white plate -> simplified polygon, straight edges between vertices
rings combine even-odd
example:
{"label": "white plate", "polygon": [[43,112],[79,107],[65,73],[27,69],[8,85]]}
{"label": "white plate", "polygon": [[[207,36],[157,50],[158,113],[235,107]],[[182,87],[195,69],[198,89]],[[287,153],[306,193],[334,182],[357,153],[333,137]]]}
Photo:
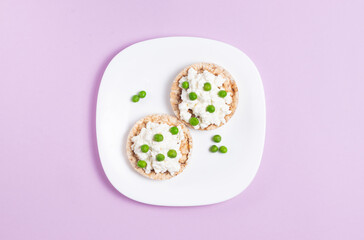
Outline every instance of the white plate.
{"label": "white plate", "polygon": [[[167,37],[140,42],[125,49],[115,56],[109,64],[103,76],[98,95],[96,123],[98,147],[101,161],[105,172],[112,185],[120,192],[131,199],[148,204],[170,206],[192,206],[212,204],[227,200],[239,194],[250,184],[258,169],[263,151],[265,132],[265,103],[263,86],[258,72],[253,62],[240,50],[227,44],[213,40],[189,37]],[[125,150],[126,139],[129,131],[135,122],[148,114],[163,113],[174,115],[169,100],[169,93],[172,81],[181,70],[189,65],[198,62],[211,62],[220,65],[228,70],[236,80],[239,90],[239,102],[237,110],[231,120],[225,125],[217,130],[205,131],[190,130],[193,138],[193,145],[192,156],[186,169],[178,176],[166,181],[154,181],[139,175],[129,164]],[[222,135],[222,142],[217,145],[226,145],[229,153],[209,153],[209,147],[214,144],[210,138],[215,134]],[[136,103],[131,102],[131,96],[141,90],[147,91],[147,97]]]}

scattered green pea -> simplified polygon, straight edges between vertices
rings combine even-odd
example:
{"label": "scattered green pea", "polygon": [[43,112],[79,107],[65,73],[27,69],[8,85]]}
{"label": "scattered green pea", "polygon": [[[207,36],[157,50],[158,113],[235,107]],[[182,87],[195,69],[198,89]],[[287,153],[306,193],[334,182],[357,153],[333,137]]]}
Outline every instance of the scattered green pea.
{"label": "scattered green pea", "polygon": [[147,165],[146,161],[143,160],[139,160],[137,163],[138,167],[143,168],[145,168]]}
{"label": "scattered green pea", "polygon": [[217,152],[219,148],[215,145],[212,145],[209,150],[214,153]]}
{"label": "scattered green pea", "polygon": [[226,146],[221,146],[219,149],[220,152],[222,153],[226,153],[228,150]]}
{"label": "scattered green pea", "polygon": [[138,95],[134,95],[133,97],[132,95],[132,101],[134,102],[138,102],[139,100],[139,96]]}
{"label": "scattered green pea", "polygon": [[221,140],[222,139],[220,135],[214,135],[212,139],[214,142],[219,143]]}
{"label": "scattered green pea", "polygon": [[220,90],[218,93],[219,97],[223,98],[227,96],[227,92],[224,90]]}
{"label": "scattered green pea", "polygon": [[189,121],[189,123],[193,126],[195,126],[199,124],[199,120],[195,117],[191,117]]}
{"label": "scattered green pea", "polygon": [[172,150],[169,150],[167,154],[169,158],[174,158],[178,155],[177,154],[176,150],[170,149]]}
{"label": "scattered green pea", "polygon": [[211,89],[211,84],[207,82],[204,84],[203,90],[204,88],[204,91],[210,91]]}
{"label": "scattered green pea", "polygon": [[215,107],[213,105],[209,105],[206,107],[206,111],[211,113],[215,112]]}
{"label": "scattered green pea", "polygon": [[141,98],[145,98],[146,96],[146,92],[144,91],[140,91],[138,94],[139,97]]}
{"label": "scattered green pea", "polygon": [[155,140],[153,141],[159,142],[163,141],[164,138],[162,134],[155,134],[153,139]]}
{"label": "scattered green pea", "polygon": [[149,146],[146,144],[145,144],[141,146],[141,150],[144,154],[145,153],[149,151]]}
{"label": "scattered green pea", "polygon": [[189,83],[186,81],[185,80],[182,84],[182,88],[187,89],[189,88]]}
{"label": "scattered green pea", "polygon": [[174,126],[170,128],[170,131],[172,135],[174,135],[178,134],[179,131],[177,127],[175,126]]}
{"label": "scattered green pea", "polygon": [[156,156],[156,160],[159,161],[163,161],[165,158],[166,157],[162,154],[157,154]]}
{"label": "scattered green pea", "polygon": [[195,92],[191,92],[190,94],[189,92],[189,99],[192,100],[196,100],[197,98],[197,94]]}

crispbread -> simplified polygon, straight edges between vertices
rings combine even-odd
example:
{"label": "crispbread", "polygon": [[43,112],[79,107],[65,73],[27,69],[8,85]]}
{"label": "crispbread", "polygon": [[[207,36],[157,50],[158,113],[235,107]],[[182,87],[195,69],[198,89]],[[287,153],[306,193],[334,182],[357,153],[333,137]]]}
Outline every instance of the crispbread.
{"label": "crispbread", "polygon": [[[139,173],[144,176],[156,180],[165,180],[174,177],[179,174],[184,170],[187,165],[189,157],[191,156],[192,144],[192,138],[187,127],[179,120],[176,117],[165,114],[153,114],[155,115],[150,115],[143,118],[136,122],[133,127],[130,131],[127,139],[126,150],[129,161],[134,169]],[[176,173],[172,176],[169,172],[161,173],[155,173],[153,169],[149,174],[146,174],[145,171],[137,166],[138,159],[131,147],[133,143],[131,139],[134,136],[138,135],[143,127],[145,127],[148,122],[165,123],[171,126],[180,126],[183,131],[184,135],[184,139],[182,140],[180,149],[182,156],[179,161],[181,165],[180,171]]]}
{"label": "crispbread", "polygon": [[[215,75],[220,75],[226,80],[223,85],[224,89],[228,92],[232,93],[232,102],[230,106],[231,113],[225,116],[226,123],[233,115],[237,107],[238,103],[238,89],[235,81],[229,72],[223,68],[215,64],[211,63],[197,63],[187,67],[177,75],[172,84],[170,95],[170,102],[172,106],[174,112],[178,119],[179,119],[192,129],[194,127],[190,123],[185,121],[180,117],[179,104],[182,100],[181,99],[182,88],[179,85],[179,80],[183,77],[188,75],[188,71],[191,67],[195,69],[199,74],[205,70],[209,71]],[[212,124],[207,127],[203,129],[197,129],[200,130],[210,130],[215,129],[222,126],[223,124],[222,122],[219,126]]]}

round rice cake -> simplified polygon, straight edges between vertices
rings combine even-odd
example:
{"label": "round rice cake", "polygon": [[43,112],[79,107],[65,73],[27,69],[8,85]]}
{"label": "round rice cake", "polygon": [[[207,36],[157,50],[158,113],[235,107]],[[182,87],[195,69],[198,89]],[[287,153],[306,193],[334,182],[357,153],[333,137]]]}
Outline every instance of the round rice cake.
{"label": "round rice cake", "polygon": [[[181,96],[184,89],[181,86],[180,82],[181,78],[185,77],[185,79],[188,75],[190,68],[193,68],[199,74],[203,73],[207,71],[211,73],[217,77],[220,76],[225,80],[222,85],[222,87],[231,97],[231,103],[228,104],[229,113],[224,116],[225,123],[223,121],[219,124],[209,124],[208,126],[204,127],[197,128],[199,130],[212,130],[220,127],[225,124],[232,117],[236,110],[238,103],[238,88],[235,81],[229,72],[223,68],[215,64],[211,63],[197,63],[187,67],[177,75],[173,82],[171,89],[170,96],[170,102],[172,106],[174,112],[178,119],[182,121],[191,128],[197,129],[193,126],[185,119],[181,118],[181,113],[179,105],[183,101]],[[192,109],[188,109],[188,111],[192,117],[197,117],[201,121],[200,117],[195,115]]]}
{"label": "round rice cake", "polygon": [[[127,139],[126,150],[129,161],[133,168],[140,174],[146,177],[156,180],[164,180],[169,179],[176,176],[182,172],[186,167],[189,159],[191,155],[192,145],[192,138],[187,127],[179,120],[176,117],[165,114],[160,115],[156,114],[154,115],[150,115],[143,118],[136,122],[133,127],[130,131]],[[180,169],[172,175],[168,171],[156,173],[154,169],[151,170],[150,173],[146,173],[145,169],[138,167],[138,161],[144,159],[139,159],[136,153],[134,152],[133,147],[134,142],[132,140],[134,136],[138,136],[143,128],[145,128],[149,122],[155,123],[166,124],[172,127],[174,126],[178,127],[182,130],[184,138],[181,141],[179,151],[180,149],[181,157],[178,161],[180,165]]]}

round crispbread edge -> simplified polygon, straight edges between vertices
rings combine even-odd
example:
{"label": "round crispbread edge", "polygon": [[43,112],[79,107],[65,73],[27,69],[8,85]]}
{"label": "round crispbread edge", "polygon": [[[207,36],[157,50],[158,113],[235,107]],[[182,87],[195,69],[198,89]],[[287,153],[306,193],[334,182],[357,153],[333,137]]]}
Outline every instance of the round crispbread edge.
{"label": "round crispbread edge", "polygon": [[[170,101],[173,110],[178,119],[182,121],[188,126],[193,129],[196,129],[188,122],[187,122],[180,117],[179,103],[182,101],[181,98],[182,88],[179,87],[179,80],[183,77],[188,75],[188,71],[191,67],[195,69],[199,74],[205,70],[209,71],[215,75],[220,75],[226,80],[223,85],[224,89],[228,92],[232,93],[232,102],[230,106],[231,113],[225,116],[226,124],[231,117],[232,117],[236,110],[238,103],[238,88],[235,81],[229,72],[220,66],[212,63],[197,63],[189,66],[180,72],[174,80],[172,84],[170,95]],[[225,124],[223,122],[218,126],[214,124],[211,124],[207,127],[202,129],[200,128],[195,130],[212,130],[220,127]]]}
{"label": "round crispbread edge", "polygon": [[[192,138],[188,129],[183,123],[183,122],[176,118],[176,117],[165,114],[153,114],[155,115],[150,115],[138,120],[130,131],[127,139],[126,150],[129,161],[132,166],[137,172],[146,177],[156,180],[165,180],[169,179],[178,175],[187,167],[188,161],[191,155],[192,145]],[[182,156],[179,161],[181,165],[180,171],[172,175],[168,172],[162,173],[155,173],[153,169],[150,174],[146,174],[145,171],[137,166],[138,159],[131,147],[133,143],[131,138],[139,134],[142,128],[145,127],[148,122],[165,123],[171,126],[180,126],[184,134],[184,138],[182,141],[180,149]]]}

